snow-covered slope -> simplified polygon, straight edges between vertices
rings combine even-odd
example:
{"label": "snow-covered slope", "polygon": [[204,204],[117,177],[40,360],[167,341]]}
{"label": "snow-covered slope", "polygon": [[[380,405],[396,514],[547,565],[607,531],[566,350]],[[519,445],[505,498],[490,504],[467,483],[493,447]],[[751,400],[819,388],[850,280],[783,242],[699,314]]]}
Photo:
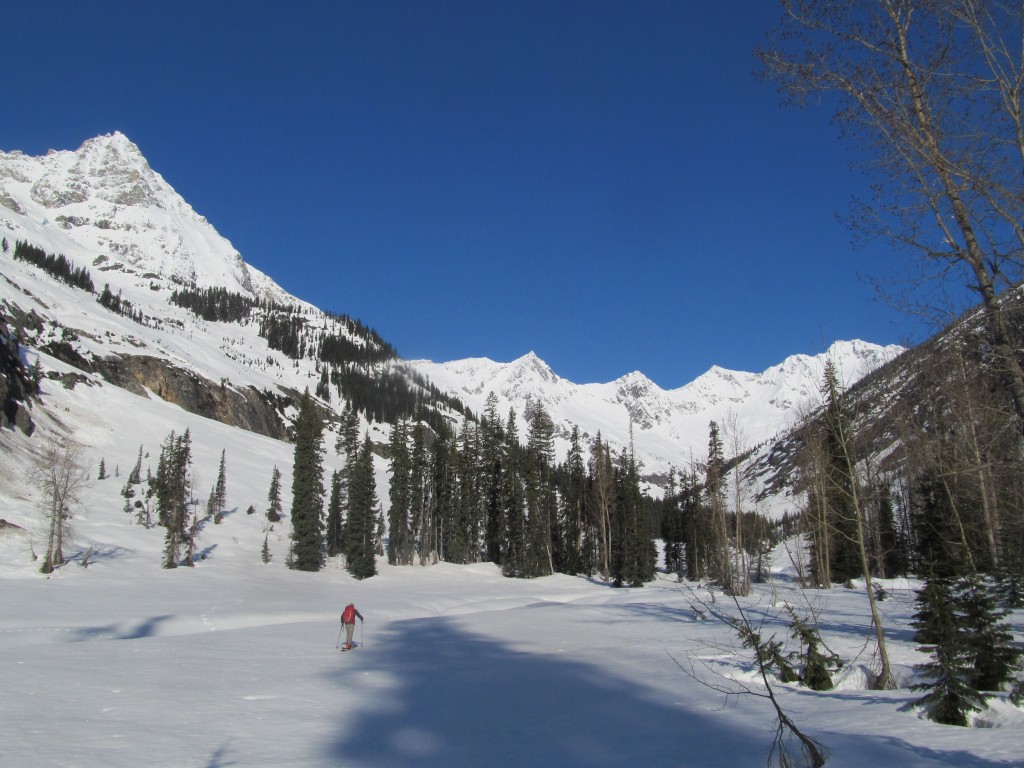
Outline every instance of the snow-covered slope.
{"label": "snow-covered slope", "polygon": [[499,413],[504,416],[511,407],[521,419],[533,404],[542,404],[555,423],[560,448],[564,451],[573,425],[578,426],[583,436],[593,439],[598,434],[619,450],[629,444],[631,426],[636,453],[649,477],[664,475],[670,467],[684,468],[690,460],[706,455],[709,423],[713,420],[724,428],[733,416],[742,433],[741,449],[752,448],[794,425],[801,409],[815,406],[827,359],[833,361],[847,386],[904,351],[901,346],[881,346],[862,341],[840,341],[819,355],[795,355],[760,373],[737,372],[715,367],[683,387],[666,391],[637,371],[605,384],[576,384],[560,377],[533,353],[506,364],[482,358],[442,363],[415,360],[410,364],[439,386],[456,394],[473,410],[480,414],[491,391],[498,397]]}
{"label": "snow-covered slope", "polygon": [[[335,563],[315,575],[286,569],[290,524],[270,525],[264,516],[272,469],[280,469],[283,489],[291,486],[292,445],[186,411],[155,390],[133,392],[45,351],[67,344],[89,360],[112,355],[153,357],[239,392],[312,389],[319,378],[313,360],[293,360],[270,348],[251,323],[206,322],[167,301],[174,287],[191,283],[299,303],[241,260],[235,250],[169,188],[122,135],[115,134],[45,158],[0,153],[0,235],[63,254],[136,307],[140,321],[100,306],[96,295],[58,282],[36,267],[0,253],[0,313],[24,324],[23,363],[41,364],[41,398],[30,406],[36,434],[0,428],[0,647],[6,692],[0,700],[0,736],[6,765],[195,766],[515,766],[532,763],[566,766],[673,765],[684,759],[708,767],[763,764],[772,743],[774,715],[760,696],[714,694],[722,682],[759,693],[750,658],[725,623],[701,620],[700,595],[665,575],[642,589],[611,589],[596,580],[560,575],[528,580],[506,579],[493,564],[420,568],[381,565],[380,576],[357,582]],[[480,360],[415,366],[480,411],[490,390],[521,412],[532,398],[559,420],[625,445],[630,417],[647,462],[682,463],[688,450],[703,454],[708,421],[737,413],[752,442],[786,425],[793,405],[817,392],[822,357],[794,357],[758,375],[713,369],[686,387],[665,393],[638,372],[607,384],[573,385],[531,354],[509,365]],[[1001,694],[974,721],[985,730],[936,726],[905,707],[918,693],[865,690],[872,632],[862,590],[831,590],[816,596],[813,611],[827,645],[846,660],[832,695],[776,684],[782,707],[829,750],[829,766],[1015,765],[1024,715]],[[192,437],[192,485],[199,499],[211,488],[223,455],[227,480],[225,520],[200,531],[197,567],[162,570],[163,530],[135,524],[120,495],[126,475],[142,453],[142,474],[155,473],[162,440],[188,429]],[[65,551],[70,563],[44,578],[36,559],[47,531],[28,475],[41,442],[68,432],[82,445],[90,482],[82,486]],[[767,633],[785,640],[791,633],[783,603],[804,603],[781,554],[773,560],[775,579],[742,601]],[[902,682],[913,683],[913,665],[925,659],[912,640],[910,583],[886,583],[890,655]],[[829,349],[848,382],[897,351],[853,342]],[[335,651],[339,608],[351,599],[367,618],[362,648],[342,656]],[[307,306],[306,323],[343,333],[336,320]],[[378,495],[387,504],[385,461],[376,457]],[[386,426],[365,424],[375,442],[387,441]],[[327,450],[325,471],[338,469],[338,459]]]}
{"label": "snow-covered slope", "polygon": [[6,237],[30,241],[48,251],[79,256],[105,271],[117,270],[144,275],[158,275],[178,285],[215,286],[261,298],[295,301],[270,278],[246,264],[230,243],[223,237],[152,169],[135,144],[117,132],[87,140],[77,151],[53,151],[42,157],[31,157],[20,152],[0,153],[0,203]]}
{"label": "snow-covered slope", "polygon": [[[121,133],[88,139],[77,151],[58,151],[32,158],[19,152],[0,153],[0,233],[10,244],[22,239],[90,270],[98,291],[105,283],[144,315],[147,322],[137,323],[104,309],[89,295],[54,282],[26,264],[5,258],[4,280],[0,280],[0,306],[48,319],[41,333],[27,342],[33,353],[73,332],[77,350],[86,356],[149,355],[163,358],[208,380],[268,392],[313,390],[319,377],[313,360],[291,360],[268,346],[253,324],[207,323],[168,301],[172,291],[183,286],[214,287],[303,308],[309,327],[340,333],[335,320],[281,289],[272,279],[247,265],[233,247],[152,169],[135,144]],[[533,403],[542,404],[556,423],[558,456],[564,456],[572,426],[578,426],[585,441],[601,435],[618,454],[632,442],[653,490],[671,467],[683,468],[705,454],[710,420],[725,426],[733,417],[740,430],[741,449],[764,442],[795,422],[795,410],[815,400],[826,357],[834,360],[848,385],[903,350],[858,341],[837,343],[818,356],[796,355],[759,374],[714,368],[682,388],[665,391],[638,371],[608,383],[577,384],[562,378],[533,353],[507,364],[479,358],[445,363],[413,361],[409,366],[481,414],[489,392],[496,393],[503,418],[511,407],[523,419]],[[42,354],[43,367],[52,371],[57,362]],[[110,386],[97,376],[95,386]]]}

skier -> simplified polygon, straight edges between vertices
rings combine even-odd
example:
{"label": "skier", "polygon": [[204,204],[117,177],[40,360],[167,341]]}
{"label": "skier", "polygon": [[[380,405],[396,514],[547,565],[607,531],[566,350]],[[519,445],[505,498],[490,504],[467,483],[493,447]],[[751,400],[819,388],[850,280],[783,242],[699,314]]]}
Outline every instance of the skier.
{"label": "skier", "polygon": [[342,612],[341,617],[341,622],[345,628],[346,636],[346,642],[343,650],[348,650],[352,648],[352,642],[356,618],[358,617],[362,623],[363,617],[352,603],[349,603]]}

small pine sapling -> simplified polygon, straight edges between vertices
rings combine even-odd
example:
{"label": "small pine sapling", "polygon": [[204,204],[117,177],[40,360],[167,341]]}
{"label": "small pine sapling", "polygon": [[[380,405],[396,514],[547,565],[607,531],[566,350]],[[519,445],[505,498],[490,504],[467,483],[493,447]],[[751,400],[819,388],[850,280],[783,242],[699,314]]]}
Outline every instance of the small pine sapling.
{"label": "small pine sapling", "polygon": [[970,683],[973,672],[968,644],[959,626],[960,618],[956,613],[953,589],[950,579],[933,576],[927,579],[915,598],[919,606],[913,625],[916,629],[915,640],[922,644],[918,649],[930,654],[930,661],[915,666],[924,681],[911,686],[911,690],[927,692],[922,697],[909,705],[924,708],[929,718],[938,723],[965,727],[969,725],[969,715],[986,707],[985,698]]}
{"label": "small pine sapling", "polygon": [[776,670],[779,680],[784,683],[797,682],[800,678],[799,673],[783,653],[784,643],[773,638],[766,640],[762,637],[761,633],[747,622],[735,619],[730,622],[733,628],[737,633],[743,647],[755,651],[757,665],[766,670]]}
{"label": "small pine sapling", "polygon": [[786,609],[791,618],[790,626],[793,638],[799,642],[801,650],[795,654],[801,662],[802,671],[799,676],[799,683],[813,690],[820,691],[832,690],[833,686],[832,673],[841,666],[841,660],[825,646],[820,636],[817,625],[811,623],[797,615],[791,607],[787,605]]}
{"label": "small pine sapling", "polygon": [[998,605],[998,596],[992,583],[983,577],[975,576],[962,579],[955,599],[962,617],[961,623],[973,672],[968,682],[978,691],[1000,691],[1008,683],[1012,681],[1020,653],[1013,645],[1013,633],[1011,628],[1004,620],[1009,612]]}

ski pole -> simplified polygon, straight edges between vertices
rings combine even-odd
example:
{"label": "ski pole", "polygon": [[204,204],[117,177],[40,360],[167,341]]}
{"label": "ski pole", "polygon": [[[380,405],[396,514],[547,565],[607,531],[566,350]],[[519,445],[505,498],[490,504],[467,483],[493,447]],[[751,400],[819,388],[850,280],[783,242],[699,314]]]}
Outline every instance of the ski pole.
{"label": "ski pole", "polygon": [[338,638],[336,642],[336,648],[340,648],[340,641],[341,633],[343,628],[339,628],[339,633]]}
{"label": "ski pole", "polygon": [[360,646],[364,646],[363,633],[363,626],[365,622],[362,619],[360,622]]}

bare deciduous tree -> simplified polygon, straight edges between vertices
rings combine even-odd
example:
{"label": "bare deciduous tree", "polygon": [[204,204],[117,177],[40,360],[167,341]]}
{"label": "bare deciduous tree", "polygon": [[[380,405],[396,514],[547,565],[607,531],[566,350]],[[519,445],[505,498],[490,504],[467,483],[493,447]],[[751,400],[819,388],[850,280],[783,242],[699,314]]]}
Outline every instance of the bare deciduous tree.
{"label": "bare deciduous tree", "polygon": [[922,255],[929,280],[950,280],[974,293],[982,308],[980,319],[1014,406],[1018,431],[1024,431],[1024,373],[999,296],[1001,290],[1020,279],[1024,258],[1024,34],[1024,5],[988,0],[782,0],[784,19],[768,45],[758,52],[766,76],[777,81],[793,103],[801,104],[810,96],[837,96],[834,119],[845,135],[857,140],[877,173],[872,202],[862,203],[852,224],[868,236],[882,236],[897,246]]}
{"label": "bare deciduous tree", "polygon": [[70,538],[69,520],[80,501],[79,494],[87,485],[89,477],[84,458],[84,447],[68,436],[52,436],[45,439],[37,455],[29,477],[40,493],[39,505],[43,514],[47,545],[41,572],[50,573],[65,562],[63,548]]}

